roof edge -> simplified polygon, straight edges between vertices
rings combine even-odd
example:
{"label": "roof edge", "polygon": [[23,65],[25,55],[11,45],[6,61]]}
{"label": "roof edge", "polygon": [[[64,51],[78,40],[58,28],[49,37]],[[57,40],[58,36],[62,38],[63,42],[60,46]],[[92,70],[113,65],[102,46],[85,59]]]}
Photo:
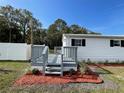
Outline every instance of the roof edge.
{"label": "roof edge", "polygon": [[104,37],[109,38],[124,38],[124,35],[104,35],[92,34],[63,34],[63,36],[78,37],[95,37],[93,38],[97,37],[96,38],[98,37],[101,38],[99,37],[103,38],[101,37],[106,38]]}

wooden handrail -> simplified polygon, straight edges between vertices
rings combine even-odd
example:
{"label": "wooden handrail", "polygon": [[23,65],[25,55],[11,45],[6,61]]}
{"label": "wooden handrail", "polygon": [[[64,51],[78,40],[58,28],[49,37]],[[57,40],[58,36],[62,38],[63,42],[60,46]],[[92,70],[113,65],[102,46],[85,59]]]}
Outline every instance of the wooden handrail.
{"label": "wooden handrail", "polygon": [[44,50],[43,50],[42,54],[46,54],[47,50],[48,50],[48,46],[45,46]]}
{"label": "wooden handrail", "polygon": [[42,54],[43,54],[43,75],[45,75],[45,71],[46,65],[48,61],[48,46],[45,46],[45,47]]}

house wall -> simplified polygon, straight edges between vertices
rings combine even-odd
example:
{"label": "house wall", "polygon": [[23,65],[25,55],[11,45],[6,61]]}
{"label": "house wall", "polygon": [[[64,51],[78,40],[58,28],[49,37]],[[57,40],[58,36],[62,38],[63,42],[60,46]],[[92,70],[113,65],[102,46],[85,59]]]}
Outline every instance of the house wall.
{"label": "house wall", "polygon": [[31,53],[30,50],[31,52],[30,47],[31,49],[30,45],[28,45],[24,43],[0,43],[0,60],[29,60],[31,56],[30,53]]}
{"label": "house wall", "polygon": [[[75,37],[67,37],[63,36],[63,46],[71,46],[71,39],[86,39],[86,46],[84,47],[82,46],[78,46],[78,50],[77,54],[78,52],[77,56],[79,61],[83,60],[87,60],[90,59],[92,61],[107,61],[105,60],[112,61],[124,61],[124,47],[110,47],[110,42],[111,38],[91,38]],[[115,38],[113,38],[116,40],[119,40]],[[124,39],[119,39],[122,40]]]}

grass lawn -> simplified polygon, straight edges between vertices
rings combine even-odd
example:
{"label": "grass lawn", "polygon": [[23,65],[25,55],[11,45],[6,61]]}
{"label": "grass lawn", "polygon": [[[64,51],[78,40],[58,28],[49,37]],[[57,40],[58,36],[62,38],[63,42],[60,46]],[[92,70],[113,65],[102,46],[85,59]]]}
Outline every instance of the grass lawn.
{"label": "grass lawn", "polygon": [[1,91],[5,90],[6,91],[8,87],[9,89],[10,85],[11,87],[13,83],[15,79],[16,79],[24,73],[24,70],[30,66],[28,62],[4,62],[6,61],[2,62],[1,60],[0,65],[0,93],[1,93]]}
{"label": "grass lawn", "polygon": [[124,67],[103,67],[104,69],[109,71],[113,74],[109,74],[105,75],[105,78],[109,79],[116,83],[119,87],[118,91],[120,91],[117,93],[124,93]]}
{"label": "grass lawn", "polygon": [[[124,78],[123,80],[124,74],[124,67],[106,67],[98,68],[97,67],[96,72],[98,72],[105,82],[103,84],[99,84],[83,83],[75,83],[64,85],[31,85],[33,86],[12,87],[13,82],[22,75],[23,75],[25,71],[24,71],[25,69],[30,67],[30,64],[26,62],[0,62],[0,93],[124,93]],[[110,86],[114,84],[118,86],[118,89]],[[105,89],[104,86],[108,84],[108,85]],[[113,82],[112,83],[112,84],[109,83]]]}

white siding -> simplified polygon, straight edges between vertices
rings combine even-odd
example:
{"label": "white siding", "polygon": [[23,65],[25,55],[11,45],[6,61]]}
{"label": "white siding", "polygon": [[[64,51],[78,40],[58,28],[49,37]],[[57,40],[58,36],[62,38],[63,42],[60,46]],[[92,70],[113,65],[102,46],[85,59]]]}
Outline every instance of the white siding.
{"label": "white siding", "polygon": [[[105,60],[112,61],[118,61],[116,60],[124,61],[124,47],[110,47],[110,42],[111,38],[85,38],[81,37],[80,39],[87,39],[86,40],[86,45],[85,47],[81,46],[78,46],[78,52],[77,57],[78,55],[78,60],[85,60],[90,59],[92,61],[107,61]],[[63,46],[71,46],[71,39],[77,39],[77,38],[79,39],[78,37],[66,37],[67,38],[63,38]],[[62,36],[64,37],[66,36]],[[115,37],[114,39],[116,39]]]}
{"label": "white siding", "polygon": [[30,58],[30,45],[28,45],[24,43],[0,43],[0,60],[29,60]]}

